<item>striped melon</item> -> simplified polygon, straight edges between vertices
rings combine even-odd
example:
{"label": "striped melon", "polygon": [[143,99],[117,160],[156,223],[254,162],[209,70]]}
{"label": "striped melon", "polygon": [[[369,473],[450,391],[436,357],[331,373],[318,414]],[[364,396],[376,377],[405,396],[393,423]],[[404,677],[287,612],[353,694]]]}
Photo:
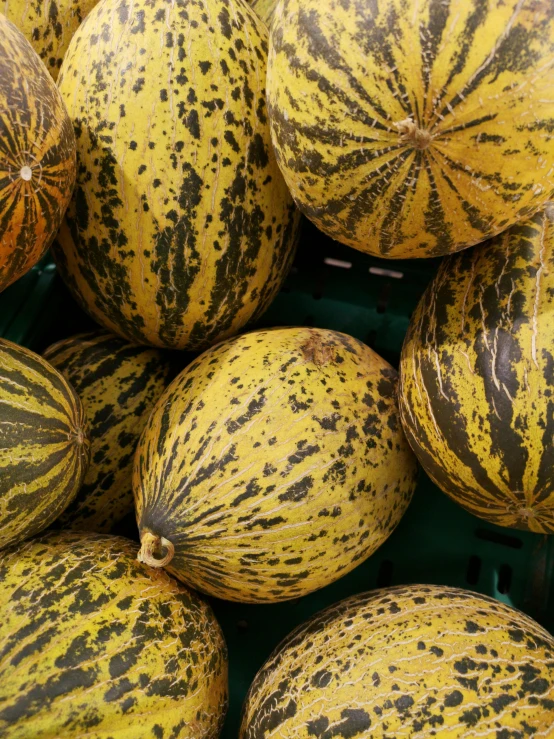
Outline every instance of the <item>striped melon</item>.
{"label": "striped melon", "polygon": [[227,698],[227,657],[224,639],[212,611],[196,594],[184,588],[164,573],[147,568],[136,561],[133,544],[124,538],[68,532],[47,535],[0,553],[0,641],[3,650],[0,671],[0,735],[6,739],[169,739],[217,739],[224,716]]}
{"label": "striped melon", "polygon": [[330,607],[294,631],[271,656],[255,678],[245,702],[239,739],[422,739],[433,737],[444,739],[550,739],[554,734],[554,639],[528,616],[490,598],[455,588],[431,586],[410,586],[374,591],[350,598]]}
{"label": "striped melon", "polygon": [[58,519],[57,525],[66,528],[106,533],[133,508],[132,482],[132,462],[139,436],[153,407],[169,381],[172,369],[166,357],[158,350],[134,346],[106,332],[96,332],[75,336],[60,342],[47,349],[43,357],[64,374],[81,398],[89,422],[91,446],[91,462],[82,485],[76,498]]}
{"label": "striped melon", "polygon": [[3,0],[0,4],[0,11],[21,30],[45,64],[52,77],[56,79],[66,50],[73,35],[84,18],[99,0],[36,0],[33,4],[23,0]]}
{"label": "striped melon", "polygon": [[301,596],[336,580],[372,554],[397,525],[410,500],[415,483],[416,463],[399,425],[396,395],[396,372],[367,346],[339,332],[302,328],[287,328],[255,332],[224,342],[201,355],[172,383],[153,411],[137,448],[133,485],[142,547],[139,557],[153,566],[166,566],[171,573],[197,589],[228,600],[252,602],[278,601]]}
{"label": "striped melon", "polygon": [[73,38],[63,64],[59,82],[77,133],[79,169],[76,192],[53,254],[64,278],[81,305],[99,322],[130,341],[174,348],[200,348],[238,331],[250,319],[259,315],[274,297],[289,266],[293,251],[298,217],[272,153],[265,104],[267,30],[242,0],[202,0],[192,3],[137,0],[132,5],[123,0],[105,0],[92,11]]}
{"label": "striped melon", "polygon": [[269,27],[276,5],[276,0],[248,0],[250,5],[256,13],[266,24]]}
{"label": "striped melon", "polygon": [[60,373],[41,357],[4,339],[0,339],[0,548],[20,541],[37,533],[54,521],[74,498],[82,482],[89,462],[90,450],[84,410],[74,390]]}
{"label": "striped melon", "polygon": [[272,136],[279,164],[299,208],[324,232],[343,243],[378,256],[398,258],[444,255],[477,243],[537,211],[554,194],[554,4],[549,0],[388,0],[361,2],[342,0],[282,0],[273,16],[268,67],[268,106]]}
{"label": "striped melon", "polygon": [[76,175],[76,144],[71,122],[55,84],[32,47],[19,30],[0,13],[0,291],[24,274],[37,262],[49,246],[57,231],[70,198]]}
{"label": "striped melon", "polygon": [[438,486],[471,512],[496,524],[554,534],[554,241],[554,207],[549,207],[480,247],[446,259],[413,315],[402,352],[400,395],[401,414],[407,436],[421,463]]}

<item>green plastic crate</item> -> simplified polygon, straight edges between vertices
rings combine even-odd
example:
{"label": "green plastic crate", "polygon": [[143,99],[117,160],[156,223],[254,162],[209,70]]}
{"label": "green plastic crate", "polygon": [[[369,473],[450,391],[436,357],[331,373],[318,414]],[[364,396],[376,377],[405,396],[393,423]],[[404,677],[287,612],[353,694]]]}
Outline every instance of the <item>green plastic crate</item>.
{"label": "green plastic crate", "polygon": [[[498,528],[471,516],[446,497],[421,473],[419,484],[409,510],[392,536],[372,557],[343,579],[309,596],[281,604],[258,606],[235,604],[210,599],[227,638],[230,661],[230,707],[222,739],[236,739],[242,703],[251,680],[274,648],[295,626],[328,605],[350,595],[390,584],[433,583],[464,587],[484,593],[524,610],[554,632],[554,538]],[[390,261],[375,259],[339,245],[321,235],[314,227],[306,223],[295,265],[283,289],[258,326],[310,325],[340,330],[363,341],[396,366],[410,316],[438,264],[438,260]],[[95,326],[74,304],[47,257],[39,266],[0,295],[0,335],[40,352],[53,341]],[[134,520],[128,519],[118,532],[139,540]]]}

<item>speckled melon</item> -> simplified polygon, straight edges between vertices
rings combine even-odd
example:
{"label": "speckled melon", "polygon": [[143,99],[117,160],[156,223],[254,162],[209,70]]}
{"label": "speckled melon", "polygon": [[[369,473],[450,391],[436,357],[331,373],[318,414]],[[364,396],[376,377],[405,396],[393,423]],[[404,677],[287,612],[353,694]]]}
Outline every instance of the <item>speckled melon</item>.
{"label": "speckled melon", "polygon": [[521,739],[554,737],[554,638],[528,616],[490,598],[455,588],[432,586],[412,586],[378,590],[350,598],[330,607],[297,629],[280,645],[256,676],[245,702],[240,739],[484,739]]}
{"label": "speckled melon", "polygon": [[258,16],[265,22],[268,27],[270,26],[271,20],[277,4],[276,0],[248,0],[250,5],[255,11]]}
{"label": "speckled melon", "polygon": [[218,739],[227,703],[227,655],[223,636],[210,608],[194,593],[184,588],[164,573],[139,564],[134,555],[134,545],[124,538],[70,532],[46,535],[0,553],[0,642],[3,648],[0,669],[0,735],[5,739],[179,739]]}
{"label": "speckled melon", "polygon": [[20,31],[0,13],[0,291],[27,272],[41,257],[49,246],[57,231],[71,196],[76,174],[76,147],[73,129],[65,107],[55,84],[36,53]]}
{"label": "speckled melon", "polygon": [[389,536],[407,507],[415,485],[416,462],[403,435],[398,417],[396,371],[364,344],[339,332],[305,328],[284,328],[250,333],[219,344],[194,361],[169,387],[152,413],[137,448],[133,485],[142,547],[139,557],[153,566],[166,566],[171,573],[197,589],[228,600],[252,602],[280,601],[304,595],[341,577],[374,552]]}
{"label": "speckled melon", "polygon": [[90,446],[84,409],[74,390],[60,373],[41,357],[4,339],[0,339],[0,548],[32,536],[48,526],[56,519],[74,498],[82,482],[89,462]]}
{"label": "speckled melon", "polygon": [[270,122],[277,159],[299,209],[329,236],[362,251],[389,258],[427,257],[451,253],[489,238],[538,210],[554,193],[554,2],[546,0],[282,0],[272,18],[267,87]]}
{"label": "speckled melon", "polygon": [[31,2],[24,0],[2,0],[0,4],[0,11],[21,30],[45,64],[52,77],[56,79],[66,50],[73,35],[82,21],[99,0],[35,0]]}
{"label": "speckled melon", "polygon": [[265,103],[267,29],[243,0],[151,1],[106,0],[94,8],[74,36],[63,63],[58,83],[76,129],[79,169],[76,191],[53,252],[60,272],[80,304],[101,324],[130,341],[163,347],[197,349],[235,333],[264,310],[276,294],[289,267],[295,245],[298,216],[272,153]]}
{"label": "speckled melon", "polygon": [[170,380],[173,370],[167,357],[158,350],[132,345],[106,332],[96,332],[75,336],[57,343],[46,350],[43,356],[68,379],[79,395],[89,422],[91,449],[91,461],[82,485],[77,496],[57,520],[56,527],[108,533],[116,523],[133,510],[132,479],[133,456],[141,432],[153,407]]}
{"label": "speckled melon", "polygon": [[483,245],[445,260],[413,315],[404,344],[401,361],[400,405],[403,423],[409,441],[430,477],[452,498],[474,514],[496,524],[543,533],[554,532],[554,206],[550,207]]}

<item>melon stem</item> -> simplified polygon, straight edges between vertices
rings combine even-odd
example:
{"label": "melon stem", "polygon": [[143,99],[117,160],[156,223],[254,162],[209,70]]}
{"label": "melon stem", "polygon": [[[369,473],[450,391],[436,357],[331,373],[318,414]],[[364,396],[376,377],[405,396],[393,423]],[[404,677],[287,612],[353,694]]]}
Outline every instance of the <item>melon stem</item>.
{"label": "melon stem", "polygon": [[[174,556],[175,550],[174,545],[164,537],[158,536],[149,531],[141,532],[140,536],[141,540],[141,548],[137,556],[138,561],[153,567],[161,568],[170,563]],[[157,558],[154,554],[159,551],[163,552],[164,549],[166,552],[165,556]]]}
{"label": "melon stem", "polygon": [[318,366],[322,366],[334,360],[334,354],[332,346],[324,343],[320,335],[315,332],[310,332],[310,339],[300,347],[306,361],[310,361]]}
{"label": "melon stem", "polygon": [[431,134],[426,129],[420,129],[417,125],[410,117],[405,120],[393,123],[393,124],[397,129],[402,142],[421,150],[427,148],[431,142],[432,138]]}

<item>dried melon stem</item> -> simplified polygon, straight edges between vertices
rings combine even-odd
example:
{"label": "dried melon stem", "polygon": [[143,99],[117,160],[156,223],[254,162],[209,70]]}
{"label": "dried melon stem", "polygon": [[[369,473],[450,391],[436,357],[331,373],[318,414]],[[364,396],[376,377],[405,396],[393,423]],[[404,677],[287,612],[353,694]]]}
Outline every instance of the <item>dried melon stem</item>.
{"label": "dried melon stem", "polygon": [[420,129],[417,125],[410,117],[406,119],[392,124],[397,128],[401,141],[418,149],[424,149],[428,147],[431,142],[432,138],[431,134],[426,129]]}
{"label": "dried melon stem", "polygon": [[78,445],[82,445],[84,444],[86,439],[85,434],[81,428],[76,429],[75,438]]}
{"label": "dried melon stem", "polygon": [[[153,567],[163,567],[170,563],[174,556],[175,550],[174,546],[170,541],[163,537],[158,536],[149,531],[141,532],[140,536],[141,540],[141,548],[137,556],[138,561]],[[162,557],[155,557],[156,552],[163,552],[164,549],[167,553]]]}
{"label": "dried melon stem", "polygon": [[306,360],[312,362],[318,366],[324,365],[334,360],[334,356],[333,347],[323,342],[320,336],[315,332],[310,334],[310,337],[306,343],[301,346],[301,350]]}

